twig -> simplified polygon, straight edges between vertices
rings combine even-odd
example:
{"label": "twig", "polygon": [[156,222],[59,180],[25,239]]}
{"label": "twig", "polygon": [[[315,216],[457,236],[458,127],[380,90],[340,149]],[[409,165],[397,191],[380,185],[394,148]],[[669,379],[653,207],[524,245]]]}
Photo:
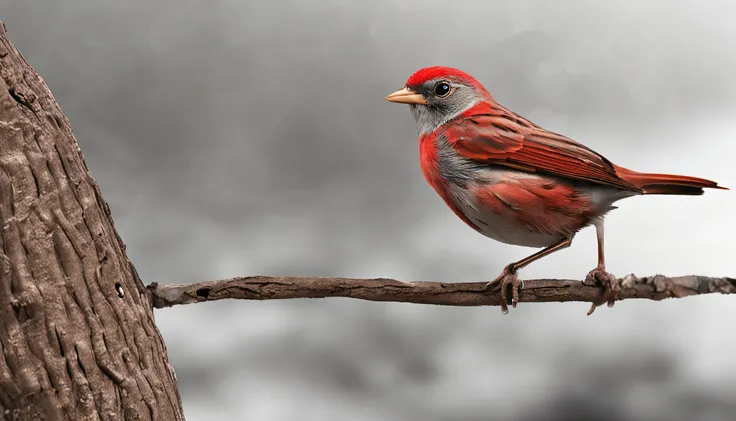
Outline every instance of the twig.
{"label": "twig", "polygon": [[[155,282],[148,286],[153,306],[159,309],[183,304],[228,299],[263,300],[305,298],[345,297],[372,301],[399,302],[456,306],[501,305],[500,291],[490,292],[484,289],[486,282],[462,283],[427,282],[407,282],[384,278],[368,279],[306,277],[285,277],[251,276],[181,285],[161,285]],[[659,275],[641,278],[631,274],[617,280],[621,286],[619,300],[637,298],[660,300],[667,298],[680,298],[692,295],[715,293],[730,294],[736,293],[736,279],[723,277],[690,276],[670,277]],[[574,280],[537,279],[525,281],[520,294],[520,302],[594,302],[602,293],[602,288]]]}

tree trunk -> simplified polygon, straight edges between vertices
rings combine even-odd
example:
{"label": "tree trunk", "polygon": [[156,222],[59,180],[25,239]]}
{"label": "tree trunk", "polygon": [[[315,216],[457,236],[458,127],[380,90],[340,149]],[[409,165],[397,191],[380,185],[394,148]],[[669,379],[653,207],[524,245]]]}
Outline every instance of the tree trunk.
{"label": "tree trunk", "polygon": [[125,253],[125,247],[115,229],[109,209],[87,167],[69,124],[45,83],[10,42],[4,25],[0,22],[0,163],[0,345],[0,409],[6,420],[184,420],[174,372],[168,361],[165,344],[155,324],[149,295]]}

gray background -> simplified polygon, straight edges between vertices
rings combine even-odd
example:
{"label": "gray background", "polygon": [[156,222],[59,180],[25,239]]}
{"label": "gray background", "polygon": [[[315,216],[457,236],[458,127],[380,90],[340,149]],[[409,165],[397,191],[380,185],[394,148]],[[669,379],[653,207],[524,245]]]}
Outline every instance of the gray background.
{"label": "gray background", "polygon": [[[641,170],[674,172],[711,178],[736,187],[732,165],[736,150],[736,24],[736,1],[561,1],[458,2],[411,0],[349,2],[337,0],[247,1],[139,0],[122,3],[85,0],[0,0],[0,15],[16,45],[47,82],[71,122],[91,170],[101,186],[132,259],[145,281],[180,283],[250,274],[391,277],[408,280],[479,281],[494,278],[505,264],[533,250],[496,244],[463,225],[425,183],[419,170],[415,129],[407,108],[382,101],[417,68],[435,64],[458,66],[480,79],[500,102],[542,125],[586,143],[619,164]],[[155,313],[180,381],[188,420],[450,420],[513,420],[566,419],[587,414],[601,420],[724,420],[736,418],[736,301],[730,297],[708,296],[659,303],[628,301],[585,317],[588,304],[526,304],[504,317],[497,308],[452,308],[363,302],[340,299],[269,302],[220,302],[162,310]],[[736,193],[710,192],[702,197],[647,197],[626,200],[608,219],[608,262],[613,273],[735,275],[734,249]],[[580,278],[595,265],[595,235],[590,228],[579,235],[571,248],[524,269],[523,277]]]}

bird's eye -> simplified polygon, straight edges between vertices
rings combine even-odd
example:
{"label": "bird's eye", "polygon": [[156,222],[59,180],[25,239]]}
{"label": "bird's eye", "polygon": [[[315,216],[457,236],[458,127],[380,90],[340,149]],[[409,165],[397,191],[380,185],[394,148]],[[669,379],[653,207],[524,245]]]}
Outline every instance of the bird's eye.
{"label": "bird's eye", "polygon": [[435,95],[441,98],[446,96],[449,95],[451,89],[449,83],[445,82],[440,82],[435,86],[434,91]]}

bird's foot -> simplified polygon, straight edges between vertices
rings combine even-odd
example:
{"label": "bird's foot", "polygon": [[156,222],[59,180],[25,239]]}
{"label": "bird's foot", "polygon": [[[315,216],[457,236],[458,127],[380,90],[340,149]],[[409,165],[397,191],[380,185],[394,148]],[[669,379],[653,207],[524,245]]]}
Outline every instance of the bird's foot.
{"label": "bird's foot", "polygon": [[496,287],[500,286],[501,292],[501,309],[503,314],[507,314],[509,312],[508,307],[508,287],[511,286],[512,292],[511,304],[514,309],[519,301],[519,290],[523,288],[523,281],[516,275],[516,271],[513,265],[508,265],[498,277],[492,281],[486,284],[486,289],[496,289]]}
{"label": "bird's foot", "polygon": [[590,309],[587,314],[590,315],[594,312],[595,308],[607,302],[608,308],[613,307],[619,293],[619,284],[615,276],[605,270],[605,266],[599,266],[589,272],[584,281],[584,284],[589,285],[602,285],[604,289],[603,293],[595,300],[593,302]]}

